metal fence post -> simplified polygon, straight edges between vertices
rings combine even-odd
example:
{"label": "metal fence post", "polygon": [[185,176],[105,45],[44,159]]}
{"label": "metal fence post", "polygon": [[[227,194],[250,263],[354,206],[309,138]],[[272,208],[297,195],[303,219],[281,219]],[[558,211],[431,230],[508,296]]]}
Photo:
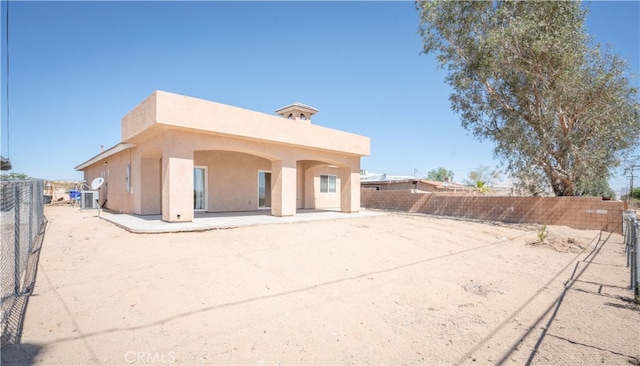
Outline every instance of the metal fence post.
{"label": "metal fence post", "polygon": [[625,245],[625,252],[627,256],[627,266],[630,270],[630,288],[634,294],[634,301],[640,305],[640,226],[634,211],[623,211],[623,234]]}
{"label": "metal fence post", "polygon": [[640,232],[640,226],[636,221],[634,224],[635,239],[634,243],[634,250],[635,254],[633,262],[634,263],[631,269],[631,272],[634,272],[634,284],[633,288],[634,294],[634,301],[639,304],[640,300],[640,286],[639,282],[640,274],[640,266],[638,265],[640,262],[640,235],[637,234]]}
{"label": "metal fence post", "polygon": [[633,233],[630,237],[629,246],[630,244],[629,258],[630,256],[629,262],[630,260],[630,287],[633,291],[634,290],[636,286],[636,275],[635,271],[636,263],[636,248],[637,250],[635,234],[634,236]]}
{"label": "metal fence post", "polygon": [[629,219],[629,230],[630,232],[628,244],[629,246],[629,251],[628,260],[630,263],[630,287],[634,292],[636,285],[637,281],[635,268],[637,267],[636,255],[637,249],[637,240],[635,220]]}
{"label": "metal fence post", "polygon": [[14,259],[15,263],[14,272],[14,295],[17,296],[19,291],[20,275],[20,241],[21,237],[20,232],[20,206],[19,202],[20,192],[20,187],[16,183],[14,191]]}
{"label": "metal fence post", "polygon": [[627,217],[627,236],[624,238],[627,245],[628,246],[624,249],[627,253],[627,267],[631,267],[631,249],[633,245],[631,241],[633,237],[633,224],[630,219],[631,218]]}
{"label": "metal fence post", "polygon": [[[40,229],[42,226],[44,222],[44,215],[37,214],[44,211],[44,194],[40,194],[36,196],[38,200],[37,208],[35,208],[38,220],[37,225],[37,235],[40,235]],[[38,180],[38,186],[37,191],[42,193],[43,191],[44,193],[44,181],[40,180],[39,182]]]}
{"label": "metal fence post", "polygon": [[629,237],[628,220],[628,216],[626,212],[624,210],[622,214],[623,222],[623,238],[625,245],[625,253],[627,261],[627,266],[628,268],[630,264],[629,259],[629,244],[628,246],[629,240],[628,242]]}
{"label": "metal fence post", "polygon": [[27,205],[29,217],[29,234],[28,247],[27,252],[31,253],[31,249],[33,245],[34,239],[34,224],[33,220],[34,206],[34,197],[36,188],[36,184],[32,184],[29,191],[29,195],[27,199]]}

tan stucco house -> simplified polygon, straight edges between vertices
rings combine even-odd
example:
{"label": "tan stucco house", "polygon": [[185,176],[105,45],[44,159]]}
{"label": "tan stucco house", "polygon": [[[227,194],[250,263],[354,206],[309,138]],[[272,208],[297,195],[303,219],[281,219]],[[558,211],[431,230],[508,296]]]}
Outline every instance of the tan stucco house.
{"label": "tan stucco house", "polygon": [[271,115],[195,98],[156,90],[122,119],[122,142],[79,165],[74,169],[84,172],[85,181],[90,182],[99,176],[105,179],[99,190],[99,202],[104,207],[117,212],[142,215],[161,214],[164,221],[171,222],[192,221],[195,212],[246,211],[267,208],[273,216],[292,216],[299,209],[339,208],[343,212],[357,212],[360,208],[360,157],[370,155],[370,138],[312,124],[311,119],[317,110],[307,105],[296,103],[277,110],[277,115]]}

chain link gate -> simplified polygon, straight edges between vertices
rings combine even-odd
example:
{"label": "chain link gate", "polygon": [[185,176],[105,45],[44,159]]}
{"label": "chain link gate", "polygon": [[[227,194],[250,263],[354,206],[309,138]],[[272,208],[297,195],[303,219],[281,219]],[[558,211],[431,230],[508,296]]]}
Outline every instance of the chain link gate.
{"label": "chain link gate", "polygon": [[18,181],[0,181],[0,222],[2,226],[0,248],[0,258],[1,324],[2,330],[1,341],[2,345],[18,343],[27,299],[33,290],[40,248],[43,240],[46,223],[44,215],[44,180],[22,180]]}
{"label": "chain link gate", "polygon": [[627,265],[630,269],[630,286],[634,294],[634,301],[640,304],[640,224],[638,223],[635,211],[623,211],[623,230],[624,240],[626,245],[625,250],[627,257]]}

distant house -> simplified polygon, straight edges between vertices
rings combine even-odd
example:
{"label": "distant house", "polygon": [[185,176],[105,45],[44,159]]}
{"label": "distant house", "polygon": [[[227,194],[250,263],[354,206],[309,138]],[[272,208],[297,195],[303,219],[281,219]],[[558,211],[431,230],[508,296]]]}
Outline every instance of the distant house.
{"label": "distant house", "polygon": [[360,186],[364,189],[387,190],[410,190],[416,192],[437,192],[460,193],[470,193],[474,190],[471,187],[449,182],[432,181],[408,176],[389,176],[385,174],[376,174],[366,173],[361,175]]}
{"label": "distant house", "polygon": [[279,117],[195,98],[159,91],[155,91],[122,119],[122,142],[78,165],[75,169],[84,172],[85,181],[90,182],[97,177],[105,178],[99,192],[99,202],[102,206],[118,212],[146,215],[161,214],[164,221],[171,222],[191,221],[197,211],[217,212],[268,209],[274,216],[292,216],[298,208],[338,208],[343,212],[357,212],[360,208],[360,158],[370,153],[370,139],[366,137],[311,124],[311,118],[318,110],[298,102],[276,110]]}

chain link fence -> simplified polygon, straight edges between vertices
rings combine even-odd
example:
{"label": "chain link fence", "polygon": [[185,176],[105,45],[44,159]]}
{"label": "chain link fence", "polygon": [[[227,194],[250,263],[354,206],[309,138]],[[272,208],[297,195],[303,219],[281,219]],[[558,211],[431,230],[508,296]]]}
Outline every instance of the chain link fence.
{"label": "chain link fence", "polygon": [[2,226],[0,247],[1,303],[1,324],[2,330],[1,341],[2,345],[18,343],[27,300],[34,287],[39,251],[43,240],[46,223],[44,212],[44,180],[23,180],[19,181],[0,181],[0,222]]}
{"label": "chain link fence", "polygon": [[627,257],[627,265],[630,269],[630,286],[634,293],[634,299],[636,303],[640,303],[640,269],[639,265],[640,259],[640,225],[638,222],[635,211],[623,211],[623,230],[624,240],[626,245],[625,250]]}

